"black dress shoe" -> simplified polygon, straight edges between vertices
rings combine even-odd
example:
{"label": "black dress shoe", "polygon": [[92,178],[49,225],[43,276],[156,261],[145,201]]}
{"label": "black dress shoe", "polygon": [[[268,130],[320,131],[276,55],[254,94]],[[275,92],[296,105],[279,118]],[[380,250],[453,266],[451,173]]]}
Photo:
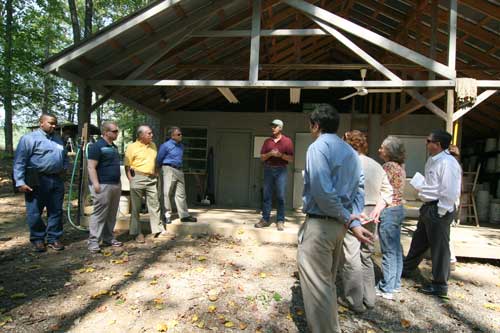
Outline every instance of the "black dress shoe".
{"label": "black dress shoe", "polygon": [[181,218],[181,222],[197,222],[197,219],[196,218],[191,216],[186,216],[188,217]]}
{"label": "black dress shoe", "polygon": [[59,241],[57,240],[53,242],[48,244],[48,247],[56,251],[61,251],[65,249],[64,245]]}
{"label": "black dress shoe", "polygon": [[41,242],[37,242],[33,243],[33,249],[34,251],[39,253],[46,252],[46,247],[44,243],[45,242],[39,241]]}
{"label": "black dress shoe", "polygon": [[419,292],[430,295],[439,296],[437,297],[447,298],[447,287],[438,286],[433,284],[430,284],[430,285],[423,287],[419,289]]}

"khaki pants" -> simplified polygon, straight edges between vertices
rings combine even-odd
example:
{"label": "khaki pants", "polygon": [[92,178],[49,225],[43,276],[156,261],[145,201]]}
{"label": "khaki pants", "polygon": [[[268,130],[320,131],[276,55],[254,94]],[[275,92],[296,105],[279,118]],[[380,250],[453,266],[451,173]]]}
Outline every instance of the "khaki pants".
{"label": "khaki pants", "polygon": [[149,214],[150,216],[150,220],[151,232],[154,234],[164,231],[165,229],[160,219],[160,211],[158,194],[157,189],[157,180],[156,176],[149,176],[136,173],[135,176],[131,179],[130,186],[131,208],[131,216],[130,229],[129,231],[130,235],[137,235],[141,233],[140,222],[140,213],[142,202],[142,197],[145,196]]}
{"label": "khaki pants", "polygon": [[308,326],[312,333],[327,333],[340,332],[337,309],[336,281],[336,274],[342,255],[342,246],[346,230],[342,223],[332,219],[320,219],[308,217],[300,229],[298,237],[299,242],[297,260],[301,286]]}
{"label": "khaki pants", "polygon": [[[343,299],[356,310],[361,310],[364,308],[363,304],[370,308],[374,307],[375,303],[375,276],[372,256],[374,252],[374,246],[366,243],[361,243],[349,230],[344,238],[342,268]],[[377,225],[374,222],[363,225],[365,228],[374,234],[376,234]],[[367,215],[370,213],[365,209],[364,213]],[[370,212],[373,208],[371,206]]]}
{"label": "khaki pants", "polygon": [[163,192],[165,212],[165,216],[169,221],[172,213],[172,209],[171,196],[174,195],[175,204],[180,218],[188,217],[189,216],[187,204],[186,200],[186,196],[184,174],[181,170],[176,169],[169,166],[162,166],[163,180]]}
{"label": "khaki pants", "polygon": [[121,184],[100,184],[100,193],[95,193],[93,186],[89,186],[93,202],[93,212],[90,219],[89,229],[88,249],[99,249],[99,242],[102,241],[109,243],[114,239],[113,231],[115,226],[117,213],[121,192]]}

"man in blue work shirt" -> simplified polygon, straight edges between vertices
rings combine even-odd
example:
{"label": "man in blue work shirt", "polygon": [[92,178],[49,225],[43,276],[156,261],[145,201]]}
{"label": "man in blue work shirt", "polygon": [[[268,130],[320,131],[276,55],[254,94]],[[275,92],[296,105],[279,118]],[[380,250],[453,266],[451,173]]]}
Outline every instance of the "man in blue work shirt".
{"label": "man in blue work shirt", "polygon": [[186,199],[186,195],[184,174],[182,170],[183,155],[184,147],[182,143],[182,133],[180,127],[171,127],[168,131],[169,139],[161,145],[157,157],[157,166],[162,166],[163,180],[163,190],[165,213],[166,223],[171,223],[172,207],[170,196],[174,193],[175,202],[181,222],[197,222],[197,219],[189,215]]}
{"label": "man in blue work shirt", "polygon": [[[64,196],[64,184],[63,175],[69,164],[66,151],[61,137],[54,132],[57,122],[56,116],[49,114],[43,114],[39,119],[40,128],[23,136],[20,140],[17,147],[14,162],[14,177],[15,185],[20,192],[24,192],[27,212],[27,222],[30,229],[30,240],[36,252],[46,252],[45,239],[49,247],[57,251],[63,250],[64,246],[60,240],[63,233],[62,214],[62,207]],[[47,208],[47,226],[42,218],[43,209]]]}
{"label": "man in blue work shirt", "polygon": [[340,118],[338,112],[327,104],[320,104],[310,115],[310,132],[315,141],[310,145],[307,151],[304,179],[303,202],[303,210],[307,216],[299,231],[297,260],[306,315],[310,331],[314,333],[325,333],[340,332],[338,319],[335,277],[341,257],[344,237],[348,228],[360,241],[371,243],[373,236],[370,232],[362,227],[358,217],[364,206],[364,178],[357,153],[346,143],[336,135]]}

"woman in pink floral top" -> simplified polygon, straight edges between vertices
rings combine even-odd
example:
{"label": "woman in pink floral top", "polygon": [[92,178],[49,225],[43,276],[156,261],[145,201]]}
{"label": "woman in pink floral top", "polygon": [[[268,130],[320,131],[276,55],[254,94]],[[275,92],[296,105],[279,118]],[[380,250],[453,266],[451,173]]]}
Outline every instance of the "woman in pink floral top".
{"label": "woman in pink floral top", "polygon": [[402,247],[400,242],[401,230],[401,226],[405,217],[403,203],[404,205],[403,193],[406,175],[404,166],[405,154],[405,150],[403,142],[399,138],[392,136],[388,136],[383,142],[379,150],[379,155],[384,161],[383,168],[386,172],[390,183],[393,189],[393,201],[380,213],[379,237],[382,256],[382,267],[383,277],[379,282],[377,286],[377,295],[381,296],[387,299],[393,299],[393,293],[400,291],[401,285],[401,277],[403,265],[403,256]]}

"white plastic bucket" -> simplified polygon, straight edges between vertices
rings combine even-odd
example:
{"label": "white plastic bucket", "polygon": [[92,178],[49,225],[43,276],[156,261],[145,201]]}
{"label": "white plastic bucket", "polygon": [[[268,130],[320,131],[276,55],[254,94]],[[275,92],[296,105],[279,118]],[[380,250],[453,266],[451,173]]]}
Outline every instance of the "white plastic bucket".
{"label": "white plastic bucket", "polygon": [[494,199],[496,200],[492,200],[490,204],[490,223],[495,224],[500,224],[500,199]]}
{"label": "white plastic bucket", "polygon": [[489,138],[486,140],[485,147],[485,152],[489,152],[497,150],[497,139],[495,138]]}
{"label": "white plastic bucket", "polygon": [[478,216],[479,220],[483,221],[487,221],[488,220],[489,212],[489,206],[490,202],[489,191],[482,190],[477,192],[477,196],[476,203]]}
{"label": "white plastic bucket", "polygon": [[499,198],[500,200],[500,178],[497,183],[497,185],[496,198]]}
{"label": "white plastic bucket", "polygon": [[130,210],[129,209],[129,198],[126,196],[121,196],[120,198],[118,212],[118,216],[123,216],[129,214]]}
{"label": "white plastic bucket", "polygon": [[468,171],[471,172],[476,171],[478,157],[476,156],[471,156],[468,162]]}
{"label": "white plastic bucket", "polygon": [[486,171],[490,173],[494,173],[496,170],[496,160],[498,160],[494,157],[489,157],[487,161]]}

